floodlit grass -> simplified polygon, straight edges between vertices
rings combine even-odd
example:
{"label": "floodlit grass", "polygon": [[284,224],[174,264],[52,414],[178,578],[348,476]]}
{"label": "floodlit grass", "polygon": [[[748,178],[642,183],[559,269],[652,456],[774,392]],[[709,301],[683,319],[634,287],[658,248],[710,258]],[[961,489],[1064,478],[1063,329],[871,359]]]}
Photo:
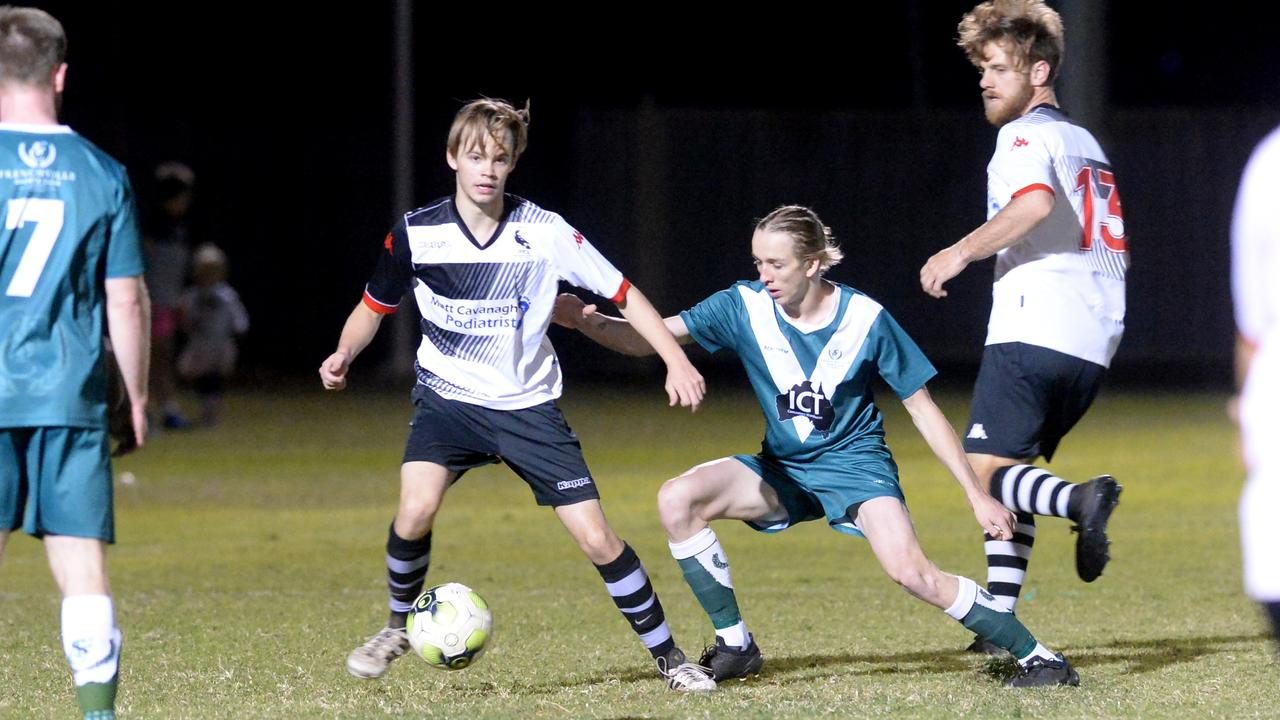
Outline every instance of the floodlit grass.
{"label": "floodlit grass", "polygon": [[[885,578],[865,545],[814,523],[768,538],[732,522],[716,527],[731,559],[743,613],[766,655],[765,675],[700,698],[666,692],[640,645],[617,614],[595,573],[547,509],[535,507],[527,487],[502,466],[473,471],[451,491],[437,523],[429,582],[461,581],[479,590],[495,611],[495,635],[486,656],[471,670],[446,674],[409,657],[396,663],[384,681],[357,681],[344,670],[345,653],[380,626],[385,610],[382,547],[397,493],[398,461],[410,412],[406,395],[329,395],[307,392],[233,396],[226,424],[214,430],[159,435],[144,453],[117,464],[137,480],[117,486],[118,545],[111,550],[111,573],[125,642],[119,707],[122,717],[168,718],[439,717],[734,717],[1210,717],[1271,716],[1280,705],[1276,664],[1262,619],[1241,592],[1235,509],[1241,475],[1221,396],[1107,394],[1068,439],[1052,469],[1073,480],[1111,471],[1126,487],[1112,526],[1113,562],[1092,586],[1076,579],[1068,521],[1043,518],[1020,616],[1041,641],[1067,653],[1083,677],[1080,689],[1005,691],[982,658],[960,652],[971,636],[942,613],[912,599]],[[653,501],[661,481],[700,461],[757,448],[761,425],[753,399],[719,387],[698,416],[667,409],[662,394],[574,386],[562,406],[584,444],[612,523],[645,560],[679,642],[694,656],[713,633],[667,550]],[[0,575],[0,717],[72,717],[77,713],[57,635],[58,600],[38,543],[14,534]],[[887,402],[889,437],[925,550],[945,570],[985,579],[979,530],[959,490],[931,456],[897,403]],[[965,397],[942,397],[952,421],[963,422]]]}

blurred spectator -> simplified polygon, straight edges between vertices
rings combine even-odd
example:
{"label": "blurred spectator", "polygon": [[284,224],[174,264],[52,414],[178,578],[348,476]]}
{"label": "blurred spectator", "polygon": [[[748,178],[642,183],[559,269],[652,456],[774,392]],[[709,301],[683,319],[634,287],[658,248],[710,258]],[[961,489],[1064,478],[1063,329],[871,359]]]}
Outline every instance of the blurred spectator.
{"label": "blurred spectator", "polygon": [[237,292],[227,282],[227,261],[225,253],[213,244],[204,243],[195,251],[193,266],[194,285],[183,293],[180,304],[187,342],[178,359],[177,368],[181,376],[192,384],[201,399],[204,425],[214,425],[219,421],[223,410],[224,383],[233,373],[237,356],[236,337],[247,332],[249,319]]}
{"label": "blurred spectator", "polygon": [[152,340],[150,398],[152,406],[161,414],[160,421],[165,428],[181,429],[190,426],[178,405],[174,365],[176,349],[176,332],[180,326],[179,305],[189,272],[191,242],[188,218],[193,199],[195,176],[191,168],[179,162],[161,163],[154,171],[155,193],[148,214],[145,235],[146,281],[152,296]]}

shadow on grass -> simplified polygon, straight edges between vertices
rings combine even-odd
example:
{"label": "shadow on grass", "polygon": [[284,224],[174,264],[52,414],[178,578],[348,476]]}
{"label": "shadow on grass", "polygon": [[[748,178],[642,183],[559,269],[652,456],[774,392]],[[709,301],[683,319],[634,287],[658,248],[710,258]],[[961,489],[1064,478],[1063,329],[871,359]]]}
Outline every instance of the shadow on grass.
{"label": "shadow on grass", "polygon": [[[766,653],[765,677],[838,666],[869,665],[840,671],[849,676],[865,676],[903,674],[939,674],[981,671],[1000,680],[1014,672],[1013,661],[988,661],[983,669],[974,667],[980,657],[957,648],[945,650],[928,650],[887,654],[875,653],[841,653],[783,656],[771,656]],[[1075,667],[1080,668],[1122,663],[1127,664],[1124,674],[1144,673],[1224,652],[1243,649],[1238,646],[1244,643],[1270,642],[1272,637],[1268,632],[1247,635],[1177,638],[1157,638],[1142,640],[1118,640],[1103,644],[1071,646],[1062,649]],[[658,681],[657,670],[641,666],[619,671],[603,670],[568,681],[529,687],[530,692],[537,694],[558,692],[567,687],[611,683]]]}
{"label": "shadow on grass", "polygon": [[1142,640],[1118,640],[1099,645],[1070,646],[1064,649],[1072,664],[1078,668],[1127,662],[1128,666],[1123,672],[1127,674],[1146,673],[1172,665],[1193,661],[1203,657],[1242,648],[1234,647],[1244,643],[1269,642],[1272,637],[1270,633],[1260,632],[1248,635],[1177,638],[1157,638]]}

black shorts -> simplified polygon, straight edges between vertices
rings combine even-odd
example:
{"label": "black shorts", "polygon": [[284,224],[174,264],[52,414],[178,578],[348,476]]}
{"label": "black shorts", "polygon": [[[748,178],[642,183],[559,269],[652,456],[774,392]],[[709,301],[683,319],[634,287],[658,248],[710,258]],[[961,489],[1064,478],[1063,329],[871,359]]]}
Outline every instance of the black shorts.
{"label": "black shorts", "polygon": [[1086,412],[1099,391],[1106,367],[1061,352],[1022,343],[1002,343],[985,347],[972,401],[970,419],[964,440],[965,451],[1016,459],[1030,459],[1041,456],[1050,461],[1061,440]]}
{"label": "black shorts", "polygon": [[529,485],[539,505],[562,506],[599,498],[596,486],[583,457],[580,444],[554,401],[519,410],[497,410],[443,398],[429,388],[418,384],[412,395],[416,410],[404,453],[403,462],[425,461],[439,464],[461,475],[471,468],[503,461]]}

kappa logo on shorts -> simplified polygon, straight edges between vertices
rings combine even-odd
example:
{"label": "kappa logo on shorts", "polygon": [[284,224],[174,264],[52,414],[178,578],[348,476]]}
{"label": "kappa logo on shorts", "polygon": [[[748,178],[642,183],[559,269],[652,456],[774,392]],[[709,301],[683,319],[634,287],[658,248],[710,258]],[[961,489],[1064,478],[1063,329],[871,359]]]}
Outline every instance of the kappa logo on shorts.
{"label": "kappa logo on shorts", "polygon": [[982,423],[975,423],[971,428],[967,436],[967,439],[976,439],[985,440],[989,439]]}
{"label": "kappa logo on shorts", "polygon": [[592,478],[588,476],[571,480],[563,481],[559,481],[556,485],[557,490],[569,490],[578,488],[593,484]]}

